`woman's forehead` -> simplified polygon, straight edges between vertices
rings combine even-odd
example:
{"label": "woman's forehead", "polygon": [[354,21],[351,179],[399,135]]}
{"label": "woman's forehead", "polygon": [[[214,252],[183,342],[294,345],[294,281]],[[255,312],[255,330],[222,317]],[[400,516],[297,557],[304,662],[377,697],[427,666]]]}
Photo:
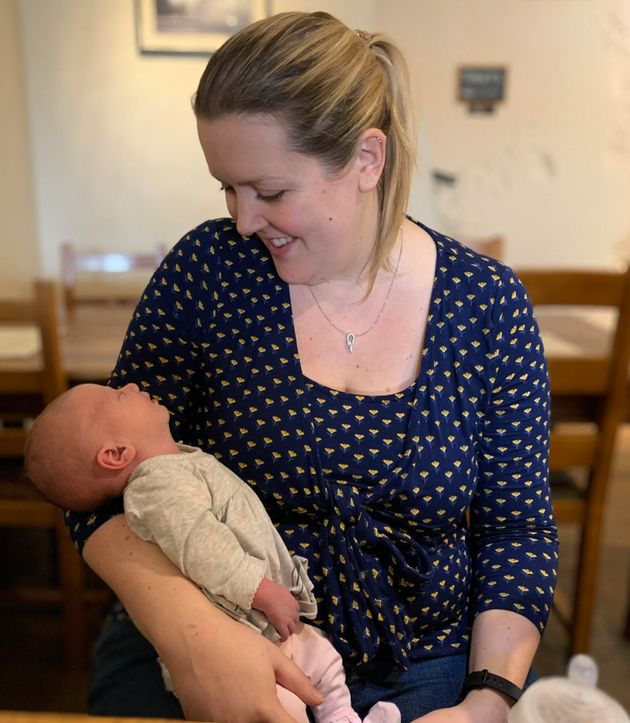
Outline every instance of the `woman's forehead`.
{"label": "woman's forehead", "polygon": [[291,149],[284,124],[271,116],[227,116],[213,120],[199,119],[199,136],[211,176],[225,183],[254,186],[265,184],[279,184],[326,175],[324,167],[312,156]]}

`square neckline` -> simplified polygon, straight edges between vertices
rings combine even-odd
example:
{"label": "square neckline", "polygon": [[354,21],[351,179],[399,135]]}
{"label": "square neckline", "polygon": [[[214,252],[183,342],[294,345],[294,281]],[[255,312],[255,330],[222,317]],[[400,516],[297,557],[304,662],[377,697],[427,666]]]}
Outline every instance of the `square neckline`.
{"label": "square neckline", "polygon": [[[442,248],[431,229],[413,217],[406,214],[406,218],[426,232],[436,247],[436,252],[432,286],[428,309],[427,320],[422,347],[420,354],[420,363],[418,373],[410,383],[401,389],[393,392],[377,393],[358,393],[334,388],[320,382],[308,376],[303,372],[293,314],[290,314],[290,322],[292,330],[292,342],[294,349],[294,358],[302,380],[303,386],[307,389],[317,388],[327,393],[333,393],[345,398],[373,400],[377,402],[384,399],[393,399],[402,394],[406,397],[414,394],[420,385],[421,380],[426,374],[427,362],[430,357],[430,348],[427,343],[433,328],[434,313],[432,311],[437,294],[441,285],[441,274],[439,274],[439,264]],[[286,284],[286,292],[289,304],[291,307],[290,286]]]}

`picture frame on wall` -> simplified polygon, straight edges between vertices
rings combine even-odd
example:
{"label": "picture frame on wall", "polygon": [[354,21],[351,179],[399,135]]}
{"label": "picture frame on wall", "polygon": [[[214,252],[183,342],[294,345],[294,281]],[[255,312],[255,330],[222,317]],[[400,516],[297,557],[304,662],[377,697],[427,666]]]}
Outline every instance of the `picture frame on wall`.
{"label": "picture frame on wall", "polygon": [[269,0],[135,0],[135,18],[138,49],[143,54],[180,54],[208,56],[217,50],[231,35],[247,25],[269,15]]}

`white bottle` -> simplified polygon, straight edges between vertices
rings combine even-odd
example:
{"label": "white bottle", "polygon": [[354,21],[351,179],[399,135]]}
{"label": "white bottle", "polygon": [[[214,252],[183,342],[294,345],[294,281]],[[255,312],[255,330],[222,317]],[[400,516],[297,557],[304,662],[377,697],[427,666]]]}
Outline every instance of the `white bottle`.
{"label": "white bottle", "polygon": [[598,670],[595,662],[589,655],[577,654],[570,659],[567,672],[568,677],[547,677],[539,679],[528,688],[511,710],[508,719],[510,723],[630,723],[630,719],[620,704],[597,688]]}

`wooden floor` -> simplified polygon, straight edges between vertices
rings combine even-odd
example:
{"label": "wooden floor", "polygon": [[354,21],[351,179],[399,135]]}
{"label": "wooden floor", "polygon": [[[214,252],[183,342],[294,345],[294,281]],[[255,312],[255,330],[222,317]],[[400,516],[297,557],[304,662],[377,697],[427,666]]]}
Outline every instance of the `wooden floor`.
{"label": "wooden floor", "polygon": [[[0,709],[49,710],[76,712],[85,712],[85,698],[89,675],[87,671],[69,674],[64,668],[60,647],[60,625],[53,613],[42,613],[23,617],[1,610],[0,629]],[[630,571],[630,425],[623,430],[607,507],[606,533],[602,560],[601,581],[597,603],[593,654],[600,667],[600,687],[630,710],[630,644],[621,634],[625,612],[630,602],[628,598]],[[566,664],[567,636],[557,620],[552,616],[535,664],[538,675],[563,675]],[[560,586],[569,590],[574,558],[575,536],[570,529],[561,529],[561,555]],[[24,559],[14,555],[10,567],[24,567]],[[10,574],[4,559],[0,563],[0,574]]]}

